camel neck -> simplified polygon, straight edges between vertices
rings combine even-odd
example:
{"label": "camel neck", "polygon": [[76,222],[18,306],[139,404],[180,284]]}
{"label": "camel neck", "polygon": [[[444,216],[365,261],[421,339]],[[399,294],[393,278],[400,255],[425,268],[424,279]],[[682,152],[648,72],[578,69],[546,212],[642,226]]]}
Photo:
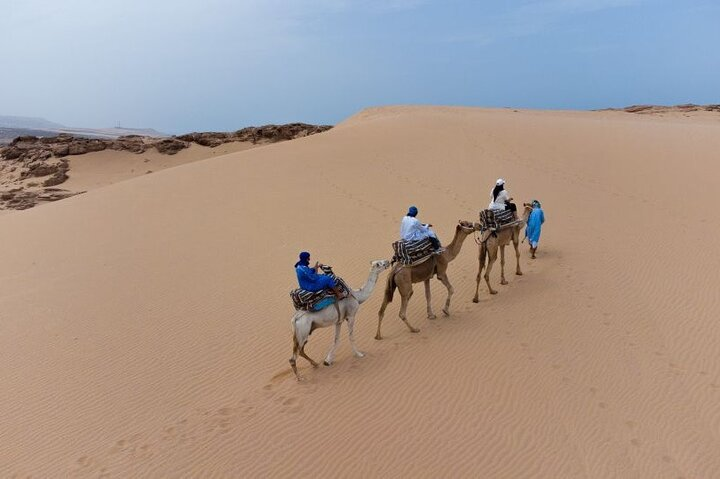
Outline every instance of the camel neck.
{"label": "camel neck", "polygon": [[354,295],[358,302],[358,303],[362,303],[369,298],[376,284],[379,275],[379,271],[375,271],[371,269],[369,276],[365,284],[362,288],[358,290],[353,292]]}
{"label": "camel neck", "polygon": [[451,243],[447,246],[446,250],[446,254],[449,260],[453,260],[460,252],[462,245],[468,234],[463,231],[460,227],[457,227],[455,234]]}

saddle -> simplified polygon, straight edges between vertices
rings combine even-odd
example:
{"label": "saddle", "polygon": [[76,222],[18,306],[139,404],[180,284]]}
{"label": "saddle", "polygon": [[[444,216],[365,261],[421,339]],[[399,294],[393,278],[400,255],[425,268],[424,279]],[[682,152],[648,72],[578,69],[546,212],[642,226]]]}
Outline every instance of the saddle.
{"label": "saddle", "polygon": [[491,209],[480,210],[479,216],[480,222],[480,231],[483,232],[487,230],[497,230],[515,221],[515,219],[512,211],[508,210]]}
{"label": "saddle", "polygon": [[[296,310],[309,311],[319,311],[335,303],[337,299],[332,291],[326,289],[317,291],[309,291],[299,288],[293,290],[289,293],[293,301],[294,306]],[[343,279],[336,276],[329,265],[322,265],[321,269],[323,273],[330,276],[336,280],[342,291],[342,298],[348,297],[350,293],[350,289]]]}
{"label": "saddle", "polygon": [[418,264],[424,261],[436,252],[431,242],[428,238],[424,238],[424,239],[413,241],[400,240],[392,243],[394,254],[392,259],[392,263],[399,262],[400,264],[412,266],[413,265]]}

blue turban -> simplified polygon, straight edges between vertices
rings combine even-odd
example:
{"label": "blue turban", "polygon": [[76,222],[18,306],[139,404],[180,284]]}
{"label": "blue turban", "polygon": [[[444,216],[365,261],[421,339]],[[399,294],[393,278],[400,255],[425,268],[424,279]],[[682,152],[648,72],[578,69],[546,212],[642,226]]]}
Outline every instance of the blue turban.
{"label": "blue turban", "polygon": [[310,253],[308,252],[301,252],[299,255],[299,260],[294,266],[296,267],[300,265],[309,266]]}
{"label": "blue turban", "polygon": [[416,206],[410,206],[408,211],[407,216],[415,217],[418,213],[418,210]]}

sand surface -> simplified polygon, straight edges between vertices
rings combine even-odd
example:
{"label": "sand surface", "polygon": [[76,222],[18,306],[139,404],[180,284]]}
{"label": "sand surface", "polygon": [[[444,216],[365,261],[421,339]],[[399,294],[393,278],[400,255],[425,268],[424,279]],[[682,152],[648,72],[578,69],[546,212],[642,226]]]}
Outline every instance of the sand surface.
{"label": "sand surface", "polygon": [[[99,188],[69,199],[0,217],[0,477],[575,477],[720,478],[720,251],[717,246],[720,221],[712,209],[720,177],[720,122],[705,117],[672,119],[612,112],[553,112],[417,107],[368,109],[324,134],[195,162]],[[478,247],[470,237],[448,271],[456,291],[449,318],[426,319],[422,285],[416,285],[408,317],[422,332],[411,335],[397,317],[399,297],[387,308],[383,341],[373,340],[387,272],[358,314],[355,336],[366,358],[353,357],[344,331],[334,366],[313,369],[300,360],[305,382],[297,383],[289,371],[292,267],[299,250],[307,249],[358,288],[366,280],[370,260],[389,258],[402,216],[411,203],[448,244],[458,219],[475,219],[497,177],[505,177],[510,194],[519,201],[541,199],[547,219],[536,261],[522,247],[523,276],[514,276],[514,254],[507,255],[508,286],[499,286],[499,267],[491,275],[499,294],[491,297],[481,284],[480,304],[473,304]],[[307,352],[320,361],[331,344],[331,330],[313,332]],[[444,299],[444,287],[433,280],[433,305],[438,313]],[[86,172],[98,167],[97,182],[118,172],[88,164]]]}
{"label": "sand surface", "polygon": [[234,142],[223,144],[213,149],[195,144],[173,155],[161,154],[154,149],[138,154],[125,151],[106,150],[82,155],[66,157],[70,164],[69,179],[60,186],[71,191],[87,191],[146,174],[152,173],[172,167],[213,157],[250,149],[256,145],[244,142]]}

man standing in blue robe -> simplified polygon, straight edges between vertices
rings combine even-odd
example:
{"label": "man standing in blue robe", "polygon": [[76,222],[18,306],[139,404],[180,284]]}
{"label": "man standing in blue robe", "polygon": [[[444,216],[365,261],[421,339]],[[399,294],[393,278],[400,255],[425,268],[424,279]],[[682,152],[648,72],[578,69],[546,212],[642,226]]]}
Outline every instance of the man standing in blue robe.
{"label": "man standing in blue robe", "polygon": [[543,224],[545,220],[544,213],[538,200],[533,200],[532,205],[532,210],[529,216],[525,233],[525,235],[529,242],[532,260],[536,258],[536,253],[540,237],[542,224]]}

